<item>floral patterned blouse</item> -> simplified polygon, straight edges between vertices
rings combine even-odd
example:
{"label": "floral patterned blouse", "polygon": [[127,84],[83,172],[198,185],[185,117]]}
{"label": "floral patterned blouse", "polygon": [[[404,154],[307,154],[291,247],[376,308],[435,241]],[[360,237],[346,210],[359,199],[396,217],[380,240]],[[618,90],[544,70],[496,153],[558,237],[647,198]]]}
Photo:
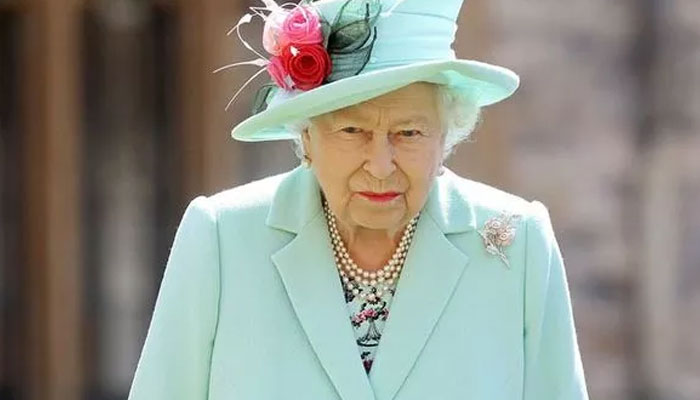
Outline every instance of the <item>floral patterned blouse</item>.
{"label": "floral patterned blouse", "polygon": [[[371,301],[366,295],[364,299],[358,294],[357,296],[343,284],[343,288],[350,321],[354,331],[359,351],[366,373],[369,374],[375,355],[377,347],[381,338],[383,329],[389,314],[389,309],[395,293],[396,285],[396,281],[388,290],[383,293],[381,297],[376,297]],[[368,287],[361,285],[359,286],[360,293],[372,293]]]}

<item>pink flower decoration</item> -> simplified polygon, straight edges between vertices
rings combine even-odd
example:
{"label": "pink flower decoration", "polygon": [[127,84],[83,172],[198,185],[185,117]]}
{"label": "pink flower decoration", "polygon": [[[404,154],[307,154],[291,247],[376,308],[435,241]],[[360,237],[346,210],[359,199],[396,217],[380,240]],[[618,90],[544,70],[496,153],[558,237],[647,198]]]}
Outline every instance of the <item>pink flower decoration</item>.
{"label": "pink flower decoration", "polygon": [[283,60],[277,56],[270,57],[270,61],[266,67],[269,74],[278,86],[286,90],[292,90],[293,84],[290,77],[286,71]]}
{"label": "pink flower decoration", "polygon": [[323,36],[319,14],[312,7],[297,6],[288,14],[281,27],[281,34],[279,38],[280,43],[283,47],[289,44],[319,44],[323,42]]}
{"label": "pink flower decoration", "polygon": [[264,27],[262,41],[264,49],[269,53],[273,55],[279,55],[283,48],[286,44],[282,42],[281,37],[282,29],[282,25],[289,14],[289,13],[281,10],[267,16]]}

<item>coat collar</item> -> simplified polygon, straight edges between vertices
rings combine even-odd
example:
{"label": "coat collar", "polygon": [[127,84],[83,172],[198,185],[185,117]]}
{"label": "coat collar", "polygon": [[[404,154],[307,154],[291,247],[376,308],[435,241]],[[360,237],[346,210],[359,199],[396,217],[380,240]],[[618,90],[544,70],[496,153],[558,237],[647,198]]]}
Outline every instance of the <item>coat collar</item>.
{"label": "coat collar", "polygon": [[392,400],[407,377],[449,300],[469,260],[469,256],[452,244],[447,235],[470,231],[476,226],[472,207],[466,202],[457,184],[458,177],[449,170],[436,180],[431,190],[408,253],[384,329],[369,377],[363,368],[352,326],[349,321],[343,290],[335,265],[325,219],[321,207],[320,189],[313,173],[306,168],[298,167],[282,180],[276,191],[267,219],[267,225],[296,234],[289,242],[270,257],[277,268],[296,314],[322,366],[342,399],[381,400]]}
{"label": "coat collar", "polygon": [[[298,233],[315,215],[321,212],[320,188],[315,176],[310,169],[298,166],[287,174],[281,181],[275,193],[266,222],[269,226],[294,233]],[[443,233],[448,234],[467,232],[476,228],[476,221],[473,205],[467,201],[470,193],[465,193],[459,184],[463,179],[445,167],[445,173],[435,179],[427,198],[424,209],[432,218]]]}

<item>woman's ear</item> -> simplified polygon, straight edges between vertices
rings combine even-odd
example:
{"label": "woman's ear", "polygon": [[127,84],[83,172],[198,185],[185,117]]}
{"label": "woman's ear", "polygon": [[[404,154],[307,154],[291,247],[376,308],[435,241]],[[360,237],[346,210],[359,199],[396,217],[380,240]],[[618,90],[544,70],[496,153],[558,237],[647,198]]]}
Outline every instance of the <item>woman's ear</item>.
{"label": "woman's ear", "polygon": [[304,154],[309,155],[309,150],[311,147],[310,143],[311,139],[310,134],[310,127],[308,126],[303,130],[301,135],[302,139],[303,150]]}

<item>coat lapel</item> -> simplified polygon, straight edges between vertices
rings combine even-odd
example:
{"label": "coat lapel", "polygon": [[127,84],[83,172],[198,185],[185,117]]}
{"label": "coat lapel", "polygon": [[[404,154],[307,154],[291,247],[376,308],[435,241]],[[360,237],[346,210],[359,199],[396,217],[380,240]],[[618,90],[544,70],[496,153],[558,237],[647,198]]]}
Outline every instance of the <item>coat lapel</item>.
{"label": "coat lapel", "polygon": [[342,399],[374,400],[374,395],[360,357],[348,315],[344,296],[328,236],[326,222],[320,204],[320,190],[312,174],[302,169],[296,169],[281,182],[268,217],[269,225],[295,233],[295,238],[271,256],[280,274],[293,307],[314,351]]}
{"label": "coat lapel", "polygon": [[469,260],[468,256],[450,242],[449,236],[475,229],[474,211],[456,181],[460,178],[449,170],[434,182],[422,213],[400,277],[371,371],[368,379],[361,362],[336,268],[321,206],[320,189],[313,173],[307,169],[298,167],[283,178],[275,194],[267,220],[268,225],[297,234],[294,238],[271,257],[279,272],[292,304],[308,338],[322,365],[342,399],[392,400],[408,375],[448,302]]}

